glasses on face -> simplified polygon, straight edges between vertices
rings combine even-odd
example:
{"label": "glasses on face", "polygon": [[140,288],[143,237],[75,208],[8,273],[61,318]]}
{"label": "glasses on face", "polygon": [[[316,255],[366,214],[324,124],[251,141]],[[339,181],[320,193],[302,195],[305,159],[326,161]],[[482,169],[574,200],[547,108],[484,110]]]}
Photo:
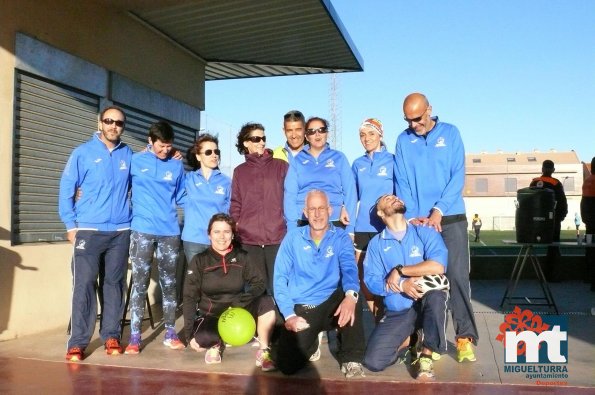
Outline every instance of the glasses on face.
{"label": "glasses on face", "polygon": [[308,209],[307,207],[307,212],[311,215],[324,213],[328,208],[329,207],[309,207]]}
{"label": "glasses on face", "polygon": [[125,123],[121,120],[114,120],[110,118],[106,118],[102,120],[102,124],[103,123],[107,125],[111,125],[115,123],[117,127],[123,127]]}
{"label": "glasses on face", "polygon": [[426,108],[423,113],[419,116],[418,117],[409,119],[410,118],[404,117],[404,119],[410,126],[413,123],[419,123],[422,119],[429,107],[426,107]]}
{"label": "glasses on face", "polygon": [[306,129],[305,135],[311,136],[317,133],[322,134],[324,134],[328,132],[328,131],[327,127],[319,127],[321,128],[314,129],[310,128]]}
{"label": "glasses on face", "polygon": [[210,156],[214,153],[215,155],[220,156],[221,151],[218,149],[213,149],[215,150],[210,149],[206,149],[202,154],[206,156]]}
{"label": "glasses on face", "polygon": [[266,142],[266,136],[252,136],[246,138],[246,141],[251,141],[249,142],[255,143]]}

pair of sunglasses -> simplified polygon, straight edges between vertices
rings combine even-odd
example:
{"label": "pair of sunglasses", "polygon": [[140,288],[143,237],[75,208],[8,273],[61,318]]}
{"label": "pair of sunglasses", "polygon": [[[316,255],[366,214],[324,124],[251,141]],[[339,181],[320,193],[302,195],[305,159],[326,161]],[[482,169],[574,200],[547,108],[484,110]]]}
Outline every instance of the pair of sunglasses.
{"label": "pair of sunglasses", "polygon": [[106,118],[102,120],[102,124],[103,123],[107,125],[111,125],[115,123],[117,127],[123,127],[125,123],[124,121],[120,120],[114,120],[110,118]]}
{"label": "pair of sunglasses", "polygon": [[319,127],[321,128],[313,129],[306,129],[305,135],[311,136],[317,133],[322,134],[324,134],[328,132],[328,129],[325,127]]}
{"label": "pair of sunglasses", "polygon": [[221,151],[218,149],[213,149],[215,150],[210,149],[206,149],[202,154],[206,156],[210,156],[214,153],[215,155],[220,156]]}
{"label": "pair of sunglasses", "polygon": [[266,142],[266,136],[253,136],[245,138],[247,139],[245,140],[254,143],[260,143],[261,141]]}

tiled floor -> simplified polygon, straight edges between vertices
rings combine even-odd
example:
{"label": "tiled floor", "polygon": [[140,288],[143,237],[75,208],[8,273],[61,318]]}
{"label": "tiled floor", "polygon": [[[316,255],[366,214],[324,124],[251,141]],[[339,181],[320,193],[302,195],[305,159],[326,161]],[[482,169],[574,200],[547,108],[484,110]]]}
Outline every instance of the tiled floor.
{"label": "tiled floor", "polygon": [[[167,350],[161,343],[163,332],[159,326],[154,332],[148,327],[143,336],[144,348],[140,356],[106,356],[99,338],[95,337],[87,350],[88,356],[82,363],[68,363],[64,361],[66,327],[39,335],[0,343],[0,393],[20,394],[115,393],[143,394],[148,393],[179,393],[184,392],[218,394],[338,394],[428,393],[436,391],[440,393],[492,393],[505,394],[534,393],[595,393],[595,318],[590,312],[595,303],[595,293],[590,292],[588,285],[581,282],[568,282],[552,284],[552,290],[561,314],[568,317],[568,377],[558,380],[567,383],[562,386],[538,386],[535,379],[528,379],[524,373],[504,372],[504,347],[496,338],[505,315],[498,309],[506,285],[506,281],[474,281],[472,285],[475,316],[480,335],[480,342],[476,350],[477,362],[459,364],[454,360],[454,345],[449,343],[449,353],[435,363],[436,382],[418,384],[405,365],[393,365],[381,373],[366,372],[366,378],[355,380],[345,380],[330,350],[335,347],[332,333],[329,344],[323,344],[322,358],[294,376],[287,377],[278,372],[262,373],[254,364],[254,349],[249,346],[227,348],[221,365],[205,365],[202,355],[189,349],[181,351]],[[530,296],[539,291],[534,281],[523,281],[520,288]],[[368,316],[365,332],[370,333],[373,324]],[[453,339],[453,331],[449,324],[448,337]],[[182,318],[178,318],[177,328],[182,329]]]}

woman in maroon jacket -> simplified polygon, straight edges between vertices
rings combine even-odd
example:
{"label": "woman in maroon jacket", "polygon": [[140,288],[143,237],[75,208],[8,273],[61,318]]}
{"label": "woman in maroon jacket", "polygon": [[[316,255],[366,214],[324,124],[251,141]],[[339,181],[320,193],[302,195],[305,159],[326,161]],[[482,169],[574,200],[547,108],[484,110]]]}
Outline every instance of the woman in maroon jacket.
{"label": "woman in maroon jacket", "polygon": [[275,366],[270,356],[269,347],[270,338],[276,318],[275,305],[272,297],[264,294],[265,284],[260,272],[250,261],[245,251],[232,245],[235,231],[235,222],[228,214],[218,213],[211,218],[208,225],[208,233],[211,244],[210,248],[194,256],[187,268],[184,287],[183,309],[185,334],[191,348],[199,352],[205,352],[205,363],[210,364],[220,363],[224,345],[218,333],[217,327],[219,316],[230,307],[241,307],[250,312],[257,322],[256,328],[259,340],[259,349],[256,354],[256,365],[267,371],[275,370]]}
{"label": "woman in maroon jacket", "polygon": [[239,153],[245,155],[245,162],[235,168],[232,181],[232,191],[230,213],[237,223],[239,237],[243,247],[248,253],[251,259],[262,271],[266,279],[267,290],[269,294],[273,296],[273,272],[275,258],[281,242],[286,232],[286,225],[283,213],[284,178],[287,173],[288,163],[282,160],[273,158],[273,152],[265,147],[266,143],[265,128],[261,124],[253,123],[248,123],[243,126],[238,134],[236,147]]}

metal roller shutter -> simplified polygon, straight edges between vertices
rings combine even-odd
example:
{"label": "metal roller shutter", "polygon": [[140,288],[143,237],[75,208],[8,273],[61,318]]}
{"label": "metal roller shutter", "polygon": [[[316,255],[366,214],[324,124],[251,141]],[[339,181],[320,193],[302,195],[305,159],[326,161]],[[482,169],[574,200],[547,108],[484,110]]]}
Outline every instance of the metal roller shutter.
{"label": "metal roller shutter", "polygon": [[[66,240],[64,226],[59,217],[57,204],[60,178],[68,157],[74,148],[88,140],[97,128],[97,115],[99,111],[100,100],[98,96],[17,70],[15,93],[15,123],[13,171],[12,232],[12,242],[16,244],[47,241],[59,241]],[[163,118],[142,111],[122,103],[114,103],[126,111],[127,123],[123,139],[136,153],[146,147],[149,124]],[[198,130],[170,121],[176,133],[175,147],[184,153],[193,144]]]}
{"label": "metal roller shutter", "polygon": [[15,108],[15,124],[13,169],[12,240],[15,244],[31,242],[65,240],[64,227],[58,216],[57,203],[61,173],[72,150],[90,137],[91,133],[97,129],[97,116],[100,97],[22,72],[16,72]]}
{"label": "metal roller shutter", "polygon": [[126,127],[121,139],[132,148],[135,153],[145,149],[148,142],[148,130],[151,124],[160,120],[167,120],[172,126],[175,133],[175,139],[174,146],[178,149],[182,151],[185,157],[186,150],[192,145],[195,140],[198,130],[187,127],[182,125],[140,110],[122,103],[113,103],[125,110],[126,116]]}

